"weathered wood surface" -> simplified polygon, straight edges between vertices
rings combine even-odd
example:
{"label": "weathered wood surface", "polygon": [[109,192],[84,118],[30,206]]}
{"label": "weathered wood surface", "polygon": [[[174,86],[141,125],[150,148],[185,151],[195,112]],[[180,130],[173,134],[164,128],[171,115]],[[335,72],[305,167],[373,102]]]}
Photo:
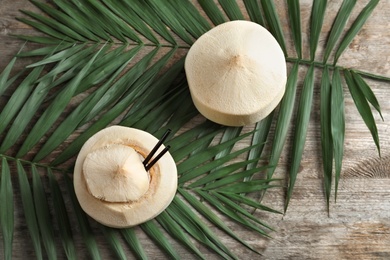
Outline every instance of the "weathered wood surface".
{"label": "weathered wood surface", "polygon": [[[379,158],[376,148],[367,129],[354,106],[352,99],[347,90],[345,95],[346,109],[346,135],[344,165],[340,183],[337,203],[332,202],[329,217],[324,203],[319,133],[319,83],[316,84],[315,101],[302,163],[293,196],[287,214],[283,217],[270,214],[256,213],[277,229],[271,240],[266,240],[250,233],[240,226],[230,224],[233,230],[264,254],[263,259],[390,259],[390,111],[390,84],[378,81],[369,81],[382,107],[384,122],[376,115],[382,150],[382,158]],[[362,30],[341,58],[339,64],[374,73],[390,76],[390,0],[382,0]],[[11,58],[19,49],[22,43],[10,35],[35,33],[14,18],[20,16],[19,9],[36,9],[27,1],[0,0],[0,71],[4,68]],[[17,200],[14,246],[14,259],[27,259],[33,256],[33,249],[28,239],[26,226],[23,220],[19,195],[15,194]],[[267,204],[279,210],[283,210],[284,189],[268,191],[264,199]],[[219,230],[227,246],[243,259],[253,259],[258,257],[222,234]],[[166,258],[156,246],[140,231],[141,241],[151,259],[162,259]],[[303,46],[307,46],[308,24],[312,1],[302,0],[301,5],[302,22],[305,35]],[[323,31],[328,32],[341,0],[329,1]],[[291,136],[290,134],[275,176],[284,178],[286,173]],[[288,21],[284,1],[276,1],[280,13],[284,18],[281,22],[288,37]],[[104,258],[112,257],[101,234],[97,238],[101,246]],[[85,251],[81,243],[77,243],[77,249],[81,259],[85,257]],[[353,18],[357,15],[359,10],[369,1],[359,0]],[[181,256],[185,259],[193,258],[187,251],[180,251]],[[214,259],[214,255],[201,247],[207,257]],[[288,43],[289,53],[293,53],[291,39]],[[326,32],[320,40],[320,44],[324,44]],[[302,84],[304,74],[303,70],[300,80]],[[303,55],[308,56],[307,47]],[[0,246],[0,255],[4,255],[2,250]],[[128,252],[129,258],[134,257]],[[82,240],[77,235],[76,240]]]}

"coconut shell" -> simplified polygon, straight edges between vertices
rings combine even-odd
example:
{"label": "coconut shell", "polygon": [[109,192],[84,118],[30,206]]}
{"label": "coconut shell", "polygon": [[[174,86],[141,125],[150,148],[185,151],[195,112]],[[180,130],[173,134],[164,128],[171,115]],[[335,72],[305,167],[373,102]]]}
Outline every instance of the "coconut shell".
{"label": "coconut shell", "polygon": [[274,110],[284,95],[287,76],[285,57],[281,48],[271,33],[258,24],[247,21],[232,21],[217,26],[204,34],[193,44],[188,53],[185,62],[185,70],[192,99],[198,111],[210,120],[223,125],[234,126],[241,126],[254,123],[264,118]]}

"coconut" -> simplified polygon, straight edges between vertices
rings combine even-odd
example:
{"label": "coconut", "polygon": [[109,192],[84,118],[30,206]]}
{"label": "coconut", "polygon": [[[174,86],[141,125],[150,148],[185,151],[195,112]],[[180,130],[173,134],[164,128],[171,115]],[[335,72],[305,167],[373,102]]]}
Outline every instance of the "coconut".
{"label": "coconut", "polygon": [[185,64],[185,70],[192,99],[200,113],[210,120],[223,125],[234,126],[242,126],[257,122],[269,115],[276,107],[284,95],[287,76],[286,64],[284,54],[276,39],[264,28],[260,25],[249,21],[231,21],[217,26],[204,34],[192,45],[186,57]]}
{"label": "coconut", "polygon": [[[83,210],[95,220],[107,226],[118,228],[131,227],[147,221],[157,216],[169,205],[175,195],[177,187],[177,172],[176,165],[171,155],[167,152],[152,166],[147,171],[143,161],[156,145],[160,141],[149,133],[137,129],[120,126],[111,126],[100,131],[94,135],[84,144],[79,153],[75,164],[74,175],[74,187],[77,198]],[[161,152],[166,148],[162,144],[157,153]]]}

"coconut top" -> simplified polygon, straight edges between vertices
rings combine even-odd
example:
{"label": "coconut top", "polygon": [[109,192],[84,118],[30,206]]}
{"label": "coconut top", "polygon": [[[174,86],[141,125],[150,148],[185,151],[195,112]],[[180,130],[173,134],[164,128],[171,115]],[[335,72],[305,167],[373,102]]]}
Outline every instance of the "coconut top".
{"label": "coconut top", "polygon": [[185,63],[185,68],[191,94],[195,104],[204,107],[212,112],[228,115],[247,115],[258,114],[272,105],[270,113],[280,100],[284,93],[287,74],[284,54],[274,37],[264,28],[258,24],[247,21],[232,21],[217,26],[200,37],[189,50]]}
{"label": "coconut top", "polygon": [[138,200],[146,193],[149,188],[149,176],[144,167],[141,160],[142,157],[131,147],[120,144],[111,144],[98,149],[87,154],[83,166],[84,175],[87,187],[90,193],[96,198],[109,202],[125,202]]}

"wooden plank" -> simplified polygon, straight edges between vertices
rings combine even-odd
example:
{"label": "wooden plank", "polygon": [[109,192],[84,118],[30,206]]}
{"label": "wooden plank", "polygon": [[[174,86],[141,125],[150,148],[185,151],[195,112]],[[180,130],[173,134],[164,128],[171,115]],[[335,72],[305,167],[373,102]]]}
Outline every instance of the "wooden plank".
{"label": "wooden plank", "polygon": [[[260,238],[242,227],[229,222],[229,226],[258,250],[264,254],[264,259],[390,259],[390,122],[390,87],[388,83],[368,80],[382,107],[384,122],[375,114],[382,147],[382,158],[379,158],[374,144],[369,133],[355,108],[351,97],[345,87],[346,117],[346,125],[345,156],[337,203],[331,203],[330,215],[327,214],[323,191],[320,141],[319,140],[319,84],[316,84],[314,109],[311,118],[303,160],[292,199],[286,216],[255,212],[277,229],[273,234],[274,239],[267,240]],[[380,1],[371,18],[340,59],[340,64],[368,72],[390,76],[390,1]],[[0,70],[2,70],[23,43],[10,34],[36,34],[33,30],[13,18],[20,16],[19,9],[36,10],[28,1],[0,0]],[[15,259],[27,259],[34,255],[23,218],[20,195],[16,193],[16,226],[13,251]],[[320,39],[320,54],[333,20],[342,1],[329,1],[323,29],[324,33]],[[215,230],[222,238],[225,244],[243,259],[253,259],[258,257],[225,235],[221,231]],[[264,199],[264,203],[282,211],[285,189],[275,189],[268,192]],[[166,258],[141,230],[136,230],[151,260]],[[302,21],[304,36],[303,41],[305,47],[308,43],[308,27],[312,0],[301,0]],[[274,177],[285,178],[291,143],[291,132]],[[287,37],[288,53],[294,53],[291,37],[288,33],[288,22],[284,1],[276,1],[279,13],[285,18],[281,22]],[[99,229],[93,224],[104,260],[113,257]],[[76,235],[76,248],[80,259],[87,255],[80,236]],[[352,20],[368,1],[359,1],[352,16]],[[183,248],[179,252],[183,259],[195,258]],[[210,260],[217,258],[205,248],[200,249]],[[305,58],[309,55],[308,48],[303,48]],[[125,247],[126,252],[131,259],[132,253]],[[301,85],[304,76],[303,72],[299,80]],[[0,255],[3,255],[3,249],[0,245]],[[24,65],[17,64],[17,69]]]}

